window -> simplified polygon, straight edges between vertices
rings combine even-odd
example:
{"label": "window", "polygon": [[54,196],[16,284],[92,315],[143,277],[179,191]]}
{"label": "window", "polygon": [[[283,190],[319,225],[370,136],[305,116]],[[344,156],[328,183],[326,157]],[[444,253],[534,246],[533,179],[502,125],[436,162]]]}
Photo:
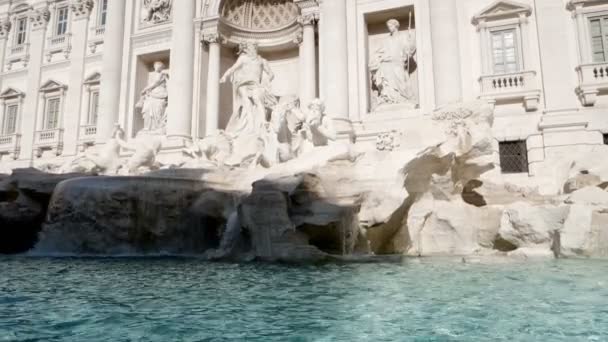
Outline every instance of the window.
{"label": "window", "polygon": [[98,26],[105,26],[107,17],[107,12],[108,0],[99,0],[99,7]]}
{"label": "window", "polygon": [[57,9],[56,22],[56,28],[55,35],[57,36],[61,36],[65,34],[66,34],[68,26],[68,14],[69,14],[67,5],[65,6]]}
{"label": "window", "polygon": [[516,29],[505,29],[507,30],[491,31],[491,39],[493,63],[493,68],[494,74],[498,74],[511,73],[519,71],[518,53],[517,48]]}
{"label": "window", "polygon": [[21,18],[17,20],[16,30],[15,33],[16,34],[15,39],[15,45],[22,45],[26,43],[27,25],[27,18]]}
{"label": "window", "polygon": [[589,26],[591,38],[592,58],[594,62],[605,62],[608,55],[608,48],[607,44],[608,36],[608,16],[601,17],[590,18],[589,22]]}
{"label": "window", "polygon": [[517,141],[499,142],[499,149],[501,169],[503,173],[528,173],[528,168],[527,147],[525,141],[521,140],[522,141]]}
{"label": "window", "polygon": [[52,98],[47,98],[46,103],[45,113],[44,128],[45,130],[49,130],[58,128],[59,124],[60,106],[61,101],[60,97],[50,97]]}
{"label": "window", "polygon": [[11,104],[5,106],[4,113],[4,118],[2,128],[2,135],[8,135],[16,133],[17,123],[18,108],[19,108],[18,104]]}
{"label": "window", "polygon": [[93,91],[90,95],[90,99],[89,112],[88,117],[87,124],[92,125],[96,124],[97,122],[98,113],[99,109],[99,91]]}
{"label": "window", "polygon": [[603,134],[603,141],[604,145],[608,145],[608,134],[604,133],[606,134]]}

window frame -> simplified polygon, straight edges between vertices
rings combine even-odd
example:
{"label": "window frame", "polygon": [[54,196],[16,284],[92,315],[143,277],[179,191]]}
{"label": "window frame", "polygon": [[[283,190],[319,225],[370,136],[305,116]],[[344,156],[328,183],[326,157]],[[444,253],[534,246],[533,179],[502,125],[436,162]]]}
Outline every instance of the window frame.
{"label": "window frame", "polygon": [[[523,51],[524,50],[522,32],[519,22],[515,23],[498,23],[498,22],[493,25],[488,25],[488,34],[484,43],[482,44],[486,44],[488,57],[486,56],[489,67],[488,73],[491,75],[496,75],[516,73],[525,71]],[[514,32],[515,57],[517,66],[515,71],[506,72],[496,72],[493,52],[493,37],[496,32],[512,31]]]}
{"label": "window frame", "polygon": [[[43,131],[59,129],[61,125],[60,126],[60,122],[62,111],[62,96],[59,94],[52,94],[54,95],[45,96],[44,115],[43,117],[42,128]],[[53,127],[49,127],[49,119],[50,119],[49,115],[50,103],[55,100],[57,100],[57,112],[55,120],[55,124]]]}
{"label": "window frame", "polygon": [[[14,47],[26,45],[28,41],[29,31],[29,20],[27,16],[23,15],[22,15],[15,18],[15,29],[13,45]],[[20,28],[20,24],[21,22],[25,22],[24,26],[25,26],[21,32]],[[24,41],[20,42],[20,35],[22,35]]]}
{"label": "window frame", "polygon": [[[96,125],[99,117],[100,93],[99,87],[92,87],[89,93],[88,107],[86,125]],[[96,103],[92,100],[96,99]]]}
{"label": "window frame", "polygon": [[[506,27],[496,27],[489,30],[489,48],[491,59],[491,66],[493,75],[516,73],[522,71],[521,43],[521,39],[519,36],[519,30],[515,27],[508,26]],[[508,64],[506,61],[506,53],[507,49],[504,44],[504,33],[506,33],[509,32],[513,34],[513,45],[515,61],[515,70],[507,71]],[[497,71],[497,65],[495,52],[496,48],[494,45],[495,42],[494,37],[499,34],[501,34],[501,49],[503,61],[502,66],[504,70],[501,72]]]}
{"label": "window frame", "polygon": [[[1,136],[4,136],[16,134],[18,132],[18,128],[19,112],[20,108],[19,101],[12,100],[14,101],[6,101],[3,105],[2,126],[2,130],[0,133]],[[9,132],[8,126],[10,125],[8,120],[10,112],[9,109],[11,108],[15,108],[14,118],[12,121],[12,128]]]}
{"label": "window frame", "polygon": [[107,23],[107,19],[108,1],[110,0],[98,0],[97,3],[97,27],[105,27]]}
{"label": "window frame", "polygon": [[[70,27],[70,12],[69,7],[67,3],[61,3],[56,5],[55,11],[54,26],[53,37],[59,37],[64,36],[69,33]],[[62,17],[61,12],[65,9],[65,17]]]}
{"label": "window frame", "polygon": [[[527,143],[526,139],[522,139],[518,140],[507,140],[499,142],[499,154],[501,173],[504,174],[529,174],[529,160]],[[513,144],[517,144],[520,151],[520,155],[511,154],[507,154],[505,150],[507,145],[511,145]],[[512,160],[509,162],[513,165],[518,165],[520,168],[516,170],[515,168],[511,169],[507,162],[508,158],[522,158],[518,160]]]}

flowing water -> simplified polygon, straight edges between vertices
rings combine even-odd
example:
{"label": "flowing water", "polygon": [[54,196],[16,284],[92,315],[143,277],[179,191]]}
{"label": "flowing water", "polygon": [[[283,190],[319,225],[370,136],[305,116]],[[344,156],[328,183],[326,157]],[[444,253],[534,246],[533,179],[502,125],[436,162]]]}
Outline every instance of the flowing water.
{"label": "flowing water", "polygon": [[0,259],[0,341],[340,341],[608,341],[608,262],[559,260],[555,261],[463,264],[456,259],[410,259],[397,263],[355,264],[334,264],[311,266],[207,263],[197,259],[145,258],[107,259],[39,258],[11,257]]}

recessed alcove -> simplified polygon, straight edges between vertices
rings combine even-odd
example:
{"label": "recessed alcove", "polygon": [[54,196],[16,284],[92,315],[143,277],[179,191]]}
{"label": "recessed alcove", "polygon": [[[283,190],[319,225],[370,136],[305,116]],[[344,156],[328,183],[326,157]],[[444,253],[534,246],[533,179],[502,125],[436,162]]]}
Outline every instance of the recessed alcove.
{"label": "recessed alcove", "polygon": [[[148,85],[151,73],[154,72],[154,63],[158,61],[163,63],[165,66],[165,72],[170,73],[170,51],[168,50],[139,55],[136,60],[137,60],[135,70],[136,78],[135,76],[134,100],[134,106],[131,111],[132,115],[133,115],[130,128],[130,136],[134,137],[143,127],[144,123],[143,118],[139,109],[135,108],[135,105],[139,100],[141,96],[141,91]],[[170,111],[170,107],[167,108],[168,112]]]}
{"label": "recessed alcove", "polygon": [[411,102],[402,104],[378,106],[378,90],[373,84],[370,66],[376,54],[382,47],[390,33],[387,27],[387,23],[391,18],[396,20],[400,23],[399,33],[404,41],[410,35],[409,39],[416,43],[416,21],[415,17],[414,6],[407,6],[366,13],[364,15],[363,36],[364,62],[360,67],[361,75],[365,75],[365,79],[360,90],[361,99],[365,101],[363,105],[369,115],[375,115],[379,113],[390,111],[416,110],[419,106],[420,101],[419,90],[419,83],[417,58],[416,54],[405,63],[404,72],[409,68],[409,77],[412,93],[412,97]]}

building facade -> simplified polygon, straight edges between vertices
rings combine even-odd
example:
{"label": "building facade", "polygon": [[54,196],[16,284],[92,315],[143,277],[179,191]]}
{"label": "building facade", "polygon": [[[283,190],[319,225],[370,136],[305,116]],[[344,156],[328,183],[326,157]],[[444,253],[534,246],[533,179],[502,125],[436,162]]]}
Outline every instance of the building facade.
{"label": "building facade", "polygon": [[[495,106],[494,135],[503,173],[523,179],[537,174],[545,161],[555,156],[580,154],[591,147],[608,143],[608,1],[596,0],[243,0],[0,0],[0,163],[4,169],[61,163],[109,140],[118,125],[133,139],[147,124],[141,103],[142,91],[158,79],[157,71],[166,76],[166,115],[162,124],[169,143],[163,145],[163,153],[176,153],[191,140],[202,138],[226,127],[233,111],[235,95],[231,82],[222,82],[222,75],[237,62],[239,49],[253,41],[275,76],[264,81],[270,92],[279,97],[296,95],[303,106],[318,97],[325,102],[326,111],[343,138],[352,138],[360,148],[387,148],[385,140],[401,139],[401,144],[414,144],[425,139],[422,127],[429,126],[429,113],[442,106],[455,102],[481,100]],[[403,58],[398,65],[389,60],[397,53]],[[393,131],[401,131],[401,137],[392,137]]]}

